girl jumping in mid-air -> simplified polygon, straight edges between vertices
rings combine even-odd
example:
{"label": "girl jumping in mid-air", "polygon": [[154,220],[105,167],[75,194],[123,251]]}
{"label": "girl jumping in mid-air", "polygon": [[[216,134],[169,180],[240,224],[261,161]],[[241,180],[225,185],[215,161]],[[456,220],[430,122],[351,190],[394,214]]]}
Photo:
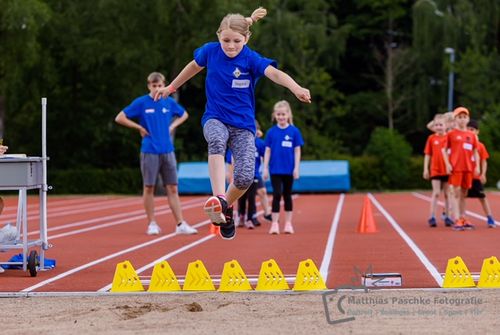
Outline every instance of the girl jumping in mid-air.
{"label": "girl jumping in mid-air", "polygon": [[[257,8],[249,18],[238,14],[228,14],[223,18],[217,31],[218,42],[210,42],[195,50],[193,59],[167,87],[158,90],[155,99],[174,93],[179,87],[206,67],[207,71],[206,84],[206,109],[202,119],[203,132],[208,145],[208,164],[213,196],[206,201],[204,209],[214,225],[220,226],[220,233],[223,239],[232,239],[236,235],[231,205],[248,189],[254,179],[255,151],[255,87],[258,79],[264,75],[276,83],[287,88],[302,102],[311,103],[311,98],[309,90],[298,85],[289,75],[277,69],[275,61],[261,56],[246,45],[251,35],[249,27],[267,14],[265,8]],[[225,191],[225,174],[224,157],[227,146],[231,149],[234,159],[234,180]]]}

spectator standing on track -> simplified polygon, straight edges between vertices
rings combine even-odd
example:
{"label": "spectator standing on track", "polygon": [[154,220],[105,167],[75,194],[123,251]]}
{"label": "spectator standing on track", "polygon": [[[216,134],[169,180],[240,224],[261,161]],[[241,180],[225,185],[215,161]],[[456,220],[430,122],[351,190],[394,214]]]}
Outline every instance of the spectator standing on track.
{"label": "spectator standing on track", "polygon": [[[455,230],[474,229],[474,226],[464,218],[465,210],[465,200],[468,189],[471,188],[474,175],[479,175],[479,165],[474,166],[473,158],[478,162],[477,141],[477,136],[466,129],[470,118],[468,109],[464,107],[457,107],[453,113],[456,124],[456,128],[447,133],[447,145],[442,151],[449,177],[450,200],[453,214],[455,221],[453,228]],[[449,155],[447,149],[451,150]]]}
{"label": "spectator standing on track", "polygon": [[452,226],[453,222],[446,213],[446,209],[449,208],[448,203],[448,179],[449,177],[446,171],[446,166],[443,158],[442,149],[446,147],[447,136],[445,132],[445,118],[443,114],[436,114],[432,122],[431,126],[434,133],[428,137],[424,151],[424,155],[423,178],[427,180],[431,180],[432,192],[432,198],[430,208],[430,216],[428,223],[430,227],[437,227],[437,222],[435,217],[435,213],[439,196],[441,192],[443,192],[445,201],[445,213],[444,222],[446,226]]}
{"label": "spectator standing on track", "polygon": [[[480,142],[478,137],[478,147],[479,163],[475,162],[480,168],[480,176],[474,176],[472,183],[472,187],[468,190],[467,197],[470,198],[478,198],[487,217],[487,223],[488,227],[492,228],[496,228],[496,224],[493,218],[490,206],[485,194],[483,185],[485,184],[487,179],[486,175],[487,171],[487,159],[489,158],[489,154],[484,144]],[[467,125],[467,129],[479,137],[479,123],[475,120],[471,119]]]}
{"label": "spectator standing on track", "polygon": [[[176,234],[196,234],[197,230],[184,221],[178,191],[177,164],[171,136],[174,130],[188,119],[188,114],[183,107],[170,97],[154,101],[154,93],[165,86],[165,77],[160,72],[152,72],[147,79],[147,85],[149,93],[136,99],[116,116],[115,121],[119,124],[139,131],[142,138],[140,161],[143,180],[143,202],[149,224],[147,230],[148,235],[159,235],[161,230],[155,219],[154,208],[154,188],[158,175],[160,174],[166,190],[170,208],[177,224],[176,229]],[[132,120],[137,119],[138,123]]]}
{"label": "spectator standing on track", "polygon": [[284,202],[285,218],[284,233],[293,234],[294,230],[292,223],[293,206],[292,197],[293,180],[299,178],[299,169],[301,157],[301,148],[304,144],[303,138],[299,129],[293,125],[293,117],[291,107],[287,101],[283,100],[278,102],[274,105],[272,117],[276,124],[267,131],[265,140],[266,148],[264,157],[263,178],[265,181],[270,176],[273,189],[272,214],[272,222],[269,234],[279,234],[279,218],[281,197],[283,196]]}
{"label": "spectator standing on track", "polygon": [[[205,113],[202,118],[203,132],[208,144],[208,163],[213,196],[206,201],[204,209],[214,225],[220,226],[220,234],[223,239],[232,239],[235,235],[235,229],[232,204],[244,193],[251,184],[254,176],[255,116],[255,87],[259,78],[264,75],[276,83],[289,89],[300,101],[310,103],[311,99],[309,90],[300,86],[287,74],[276,68],[276,62],[261,55],[246,46],[251,34],[249,28],[254,23],[263,18],[268,12],[263,8],[257,8],[250,17],[245,17],[240,14],[229,14],[224,17],[217,31],[218,41],[205,44],[194,51],[194,58],[171,83],[168,87],[159,89],[154,98],[165,97],[174,92],[186,82],[206,67],[207,73],[205,89],[207,101]],[[234,179],[226,191],[225,184],[224,155],[227,147],[231,149],[234,159]]]}

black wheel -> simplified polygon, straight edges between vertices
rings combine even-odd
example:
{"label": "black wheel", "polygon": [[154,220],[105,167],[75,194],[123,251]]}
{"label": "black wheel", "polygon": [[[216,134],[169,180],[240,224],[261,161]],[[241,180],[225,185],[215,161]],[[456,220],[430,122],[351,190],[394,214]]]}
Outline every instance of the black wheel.
{"label": "black wheel", "polygon": [[31,277],[36,277],[37,275],[37,265],[38,267],[37,252],[34,250],[32,250],[29,254],[28,258],[28,262],[27,266]]}

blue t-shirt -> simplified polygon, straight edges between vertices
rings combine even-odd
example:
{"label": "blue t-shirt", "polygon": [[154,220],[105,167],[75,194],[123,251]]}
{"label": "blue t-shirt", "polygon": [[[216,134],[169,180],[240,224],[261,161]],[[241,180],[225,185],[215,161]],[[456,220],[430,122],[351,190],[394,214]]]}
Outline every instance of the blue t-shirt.
{"label": "blue t-shirt", "polygon": [[294,149],[299,146],[303,146],[304,142],[300,131],[297,127],[290,125],[283,129],[276,125],[270,128],[266,134],[265,145],[270,148],[271,152],[270,156],[269,169],[269,174],[277,174],[292,175],[295,161]]}
{"label": "blue t-shirt", "polygon": [[255,144],[256,148],[255,159],[255,178],[261,178],[261,173],[260,169],[262,157],[264,156],[265,152],[265,144],[264,140],[261,139],[256,137]]}
{"label": "blue t-shirt", "polygon": [[148,131],[149,136],[145,136],[142,140],[141,149],[142,153],[163,154],[173,152],[174,148],[169,131],[169,127],[173,117],[181,117],[186,110],[171,97],[163,98],[155,102],[150,95],[145,95],[136,99],[128,106],[122,109],[128,118],[133,118],[138,119],[140,125]]}
{"label": "blue t-shirt", "polygon": [[236,57],[232,58],[225,55],[219,42],[210,42],[195,50],[194,59],[199,66],[207,68],[206,82],[205,86],[207,103],[205,112],[202,118],[202,126],[210,119],[216,119],[227,125],[242,129],[247,129],[255,133],[255,99],[254,94],[257,81],[263,75],[266,68],[270,65],[277,67],[277,63],[273,60],[263,57],[245,45],[242,50]]}

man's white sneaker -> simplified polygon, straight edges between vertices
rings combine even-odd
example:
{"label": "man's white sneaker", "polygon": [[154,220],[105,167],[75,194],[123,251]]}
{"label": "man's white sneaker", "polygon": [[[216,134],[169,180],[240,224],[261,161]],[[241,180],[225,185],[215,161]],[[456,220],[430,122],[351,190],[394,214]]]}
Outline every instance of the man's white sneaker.
{"label": "man's white sneaker", "polygon": [[5,271],[5,270],[1,265],[0,267],[0,273],[4,273]]}
{"label": "man's white sneaker", "polygon": [[196,234],[198,233],[197,229],[194,228],[190,226],[187,222],[183,221],[180,225],[176,226],[176,234],[188,234],[186,235]]}
{"label": "man's white sneaker", "polygon": [[161,231],[160,227],[159,227],[155,221],[151,221],[149,225],[148,224],[147,235],[159,235]]}

